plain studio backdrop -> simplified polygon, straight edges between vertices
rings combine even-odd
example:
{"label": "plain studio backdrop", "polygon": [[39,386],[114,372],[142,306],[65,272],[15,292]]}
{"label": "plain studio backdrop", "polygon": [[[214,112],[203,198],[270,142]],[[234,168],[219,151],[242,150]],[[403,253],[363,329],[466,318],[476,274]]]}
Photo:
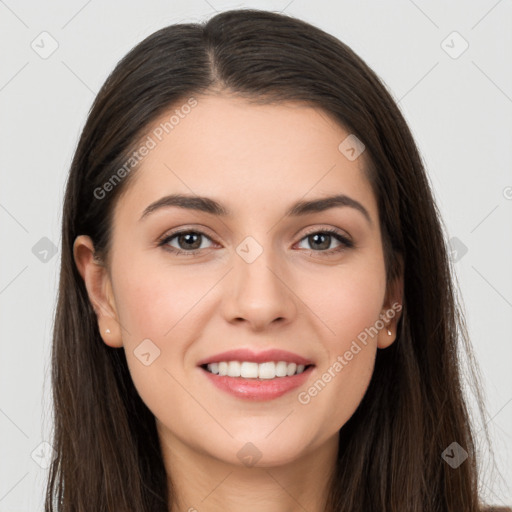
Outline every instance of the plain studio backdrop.
{"label": "plain studio backdrop", "polygon": [[[505,0],[458,1],[454,2],[409,0],[377,1],[278,0],[247,3],[216,0],[120,2],[91,0],[30,1],[0,0],[0,109],[1,172],[0,205],[1,248],[0,283],[0,512],[41,512],[51,446],[50,359],[51,333],[58,281],[61,213],[65,179],[77,141],[94,97],[113,67],[134,45],[159,28],[179,22],[204,21],[218,11],[247,7],[284,12],[316,25],[345,42],[378,74],[399,104],[420,149],[447,231],[470,336],[482,374],[488,414],[486,420],[492,436],[499,474],[485,464],[481,482],[486,502],[498,505],[512,505],[512,55],[512,2]],[[478,431],[478,416],[468,392]]]}

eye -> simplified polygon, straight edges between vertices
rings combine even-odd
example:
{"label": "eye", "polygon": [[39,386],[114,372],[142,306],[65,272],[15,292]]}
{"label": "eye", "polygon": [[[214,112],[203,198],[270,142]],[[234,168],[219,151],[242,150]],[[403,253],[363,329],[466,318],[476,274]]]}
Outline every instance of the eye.
{"label": "eye", "polygon": [[[348,248],[354,247],[354,243],[335,229],[330,228],[308,232],[300,241],[306,240],[312,248],[308,251],[315,254],[322,253],[322,255],[328,256],[342,251]],[[211,238],[201,231],[193,230],[182,230],[168,235],[161,239],[158,245],[175,254],[180,255],[194,255],[203,249],[208,248],[204,246],[202,242],[206,240],[213,242]],[[333,248],[329,248],[333,240],[337,241],[339,245]]]}
{"label": "eye", "polygon": [[[310,232],[300,240],[306,240],[313,250],[309,252],[319,253],[323,253],[328,256],[342,251],[348,248],[354,247],[354,243],[335,229],[331,228]],[[333,239],[339,243],[338,247],[329,248]]]}
{"label": "eye", "polygon": [[[199,231],[187,230],[180,231],[165,237],[159,242],[158,246],[165,246],[166,249],[177,254],[194,254],[200,250],[205,248],[202,243],[202,239],[212,240],[207,235]],[[170,243],[175,239],[178,247],[176,247]],[[181,249],[185,247],[185,251]]]}

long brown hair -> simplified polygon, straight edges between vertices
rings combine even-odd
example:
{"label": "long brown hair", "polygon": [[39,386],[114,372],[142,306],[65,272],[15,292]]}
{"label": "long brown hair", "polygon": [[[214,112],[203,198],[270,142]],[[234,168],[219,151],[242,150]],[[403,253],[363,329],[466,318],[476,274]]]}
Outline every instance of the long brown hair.
{"label": "long brown hair", "polygon": [[[166,27],[145,38],[118,63],[95,99],[78,144],[67,181],[63,212],[60,284],[54,328],[52,360],[52,386],[55,418],[53,446],[57,453],[49,471],[45,511],[76,512],[102,511],[169,512],[173,493],[165,471],[154,418],[134,388],[123,350],[106,346],[99,334],[96,316],[73,258],[73,241],[81,233],[91,236],[98,258],[108,259],[113,206],[136,171],[136,167],[105,195],[98,192],[124,164],[151,123],[163,113],[193,95],[223,90],[259,102],[299,101],[320,108],[365,144],[368,163],[366,172],[378,202],[388,284],[401,273],[404,284],[403,308],[396,341],[387,349],[378,351],[371,383],[356,412],[341,429],[338,462],[331,483],[327,511],[432,512],[480,512],[475,438],[462,389],[461,346],[469,356],[469,373],[481,415],[484,411],[477,368],[472,357],[463,316],[454,292],[453,275],[441,219],[416,144],[394,100],[376,74],[344,43],[310,24],[284,15],[254,10],[223,11],[203,24],[183,24]],[[440,455],[455,441],[469,454],[468,459],[454,470]]]}

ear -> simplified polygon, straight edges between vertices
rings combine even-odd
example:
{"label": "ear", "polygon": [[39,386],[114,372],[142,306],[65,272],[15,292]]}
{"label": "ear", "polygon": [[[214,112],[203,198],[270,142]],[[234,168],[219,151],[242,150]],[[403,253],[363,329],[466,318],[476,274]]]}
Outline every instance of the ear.
{"label": "ear", "polygon": [[[401,259],[400,261],[400,271],[398,276],[391,283],[386,292],[386,296],[380,318],[384,323],[384,327],[379,330],[377,341],[378,348],[387,348],[394,342],[397,336],[397,326],[398,322],[401,317],[401,313],[403,309],[403,267]],[[391,335],[387,333],[389,329]]]}
{"label": "ear", "polygon": [[89,236],[83,235],[79,235],[75,240],[73,247],[74,260],[80,274],[85,284],[89,298],[97,317],[98,325],[100,334],[105,344],[115,348],[119,348],[123,346],[122,341],[121,330],[117,314],[110,276],[106,267],[102,261],[95,256],[95,251],[92,241]]}

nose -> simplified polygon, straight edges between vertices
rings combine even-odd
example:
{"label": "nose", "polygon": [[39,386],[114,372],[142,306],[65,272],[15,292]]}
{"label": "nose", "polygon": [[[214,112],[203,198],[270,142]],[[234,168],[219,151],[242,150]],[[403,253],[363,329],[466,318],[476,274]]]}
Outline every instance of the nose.
{"label": "nose", "polygon": [[274,323],[287,324],[291,322],[297,313],[296,297],[293,291],[293,285],[283,266],[278,264],[270,250],[266,249],[251,263],[236,254],[234,260],[234,266],[225,282],[226,290],[225,299],[223,303],[223,315],[229,323],[240,323],[245,322],[254,331],[259,331],[267,329]]}

